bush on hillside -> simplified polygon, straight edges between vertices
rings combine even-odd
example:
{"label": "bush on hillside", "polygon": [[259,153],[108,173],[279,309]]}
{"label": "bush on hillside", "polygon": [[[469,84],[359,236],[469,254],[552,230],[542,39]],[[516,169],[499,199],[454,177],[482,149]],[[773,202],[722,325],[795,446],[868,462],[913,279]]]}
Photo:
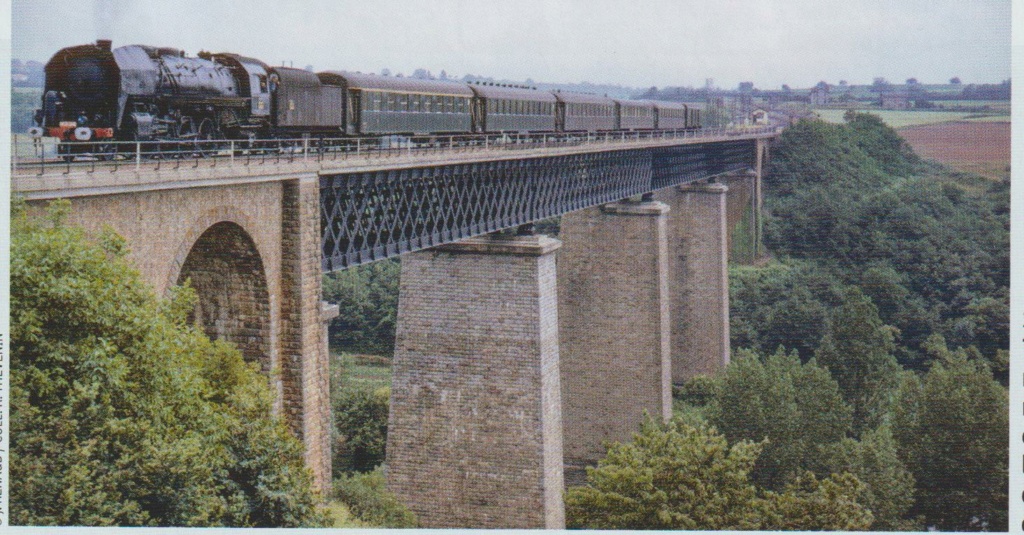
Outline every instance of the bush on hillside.
{"label": "bush on hillside", "polygon": [[334,487],[335,498],[347,506],[352,515],[371,526],[387,528],[415,528],[419,526],[414,514],[398,501],[394,495],[387,491],[383,468],[379,467],[367,473],[352,473],[336,479]]}
{"label": "bush on hillside", "polygon": [[125,260],[125,240],[108,231],[94,241],[82,230],[64,224],[67,202],[52,207],[47,223],[29,219],[24,204],[13,205],[11,254],[11,416],[10,439],[11,523],[27,525],[217,526],[320,526],[326,522],[303,461],[303,444],[292,436],[281,419],[271,416],[272,393],[255,363],[245,363],[239,351],[224,342],[211,342],[200,330],[186,323],[186,315],[195,305],[195,293],[184,287],[170,301],[159,301]]}

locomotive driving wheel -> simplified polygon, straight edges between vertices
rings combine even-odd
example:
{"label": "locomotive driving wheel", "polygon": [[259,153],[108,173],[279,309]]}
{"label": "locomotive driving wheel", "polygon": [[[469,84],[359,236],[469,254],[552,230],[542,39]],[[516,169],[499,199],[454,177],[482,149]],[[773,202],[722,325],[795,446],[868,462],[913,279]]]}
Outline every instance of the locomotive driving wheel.
{"label": "locomotive driving wheel", "polygon": [[200,157],[207,157],[215,155],[217,152],[216,144],[212,141],[216,139],[216,127],[213,121],[209,118],[205,118],[199,123],[194,140],[195,153]]}

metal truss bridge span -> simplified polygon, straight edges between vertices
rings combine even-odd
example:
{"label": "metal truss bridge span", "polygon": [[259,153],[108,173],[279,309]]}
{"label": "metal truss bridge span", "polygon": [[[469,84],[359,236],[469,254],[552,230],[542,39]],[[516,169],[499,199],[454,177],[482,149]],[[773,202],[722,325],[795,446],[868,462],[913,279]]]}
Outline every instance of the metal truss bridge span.
{"label": "metal truss bridge span", "polygon": [[538,221],[581,209],[719,175],[752,169],[756,166],[756,139],[737,140],[549,156],[330,174],[320,173],[320,204],[322,239],[322,267],[326,273],[474,236]]}

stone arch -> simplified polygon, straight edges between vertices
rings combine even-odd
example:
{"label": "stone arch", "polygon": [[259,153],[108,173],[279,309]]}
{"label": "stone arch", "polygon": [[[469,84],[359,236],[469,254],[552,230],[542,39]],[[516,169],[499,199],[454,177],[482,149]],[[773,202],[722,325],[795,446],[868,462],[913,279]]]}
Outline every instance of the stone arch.
{"label": "stone arch", "polygon": [[212,338],[232,342],[238,347],[246,361],[258,362],[263,372],[269,374],[271,367],[271,308],[266,274],[262,258],[252,238],[241,225],[232,221],[222,221],[209,226],[194,242],[183,261],[175,283],[180,285],[189,279],[198,297],[198,304],[191,319]]}

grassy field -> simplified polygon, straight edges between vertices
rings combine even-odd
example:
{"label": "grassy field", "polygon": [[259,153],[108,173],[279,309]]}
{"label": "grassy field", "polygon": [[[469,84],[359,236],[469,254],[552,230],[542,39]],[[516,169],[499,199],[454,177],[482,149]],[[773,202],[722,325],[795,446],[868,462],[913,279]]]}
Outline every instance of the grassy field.
{"label": "grassy field", "polygon": [[[871,110],[868,112],[877,115],[887,124],[894,128],[900,128],[908,126],[960,121],[1010,121],[1010,115],[995,113],[991,115],[971,112],[890,110]],[[843,123],[843,116],[846,111],[841,109],[816,109],[815,111],[823,121],[839,124]]]}
{"label": "grassy field", "polygon": [[391,385],[391,360],[387,358],[378,356],[346,353],[332,353],[331,357],[332,363],[332,383],[342,389],[354,389],[365,388],[374,389]]}
{"label": "grassy field", "polygon": [[1009,113],[1011,104],[1010,101],[992,100],[950,100],[948,101],[931,101],[934,105],[940,108],[962,107],[967,108],[987,108],[992,111],[1005,113]]}

